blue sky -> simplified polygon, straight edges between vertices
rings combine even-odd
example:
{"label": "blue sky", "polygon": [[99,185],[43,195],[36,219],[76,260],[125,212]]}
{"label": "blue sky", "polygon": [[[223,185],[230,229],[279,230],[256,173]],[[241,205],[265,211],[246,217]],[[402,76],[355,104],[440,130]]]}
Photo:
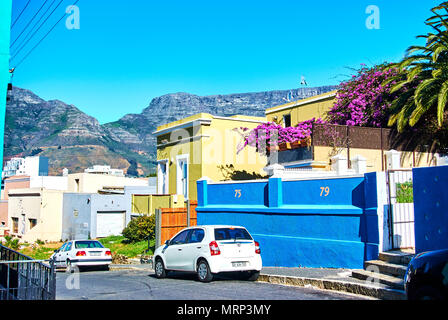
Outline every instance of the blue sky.
{"label": "blue sky", "polygon": [[[156,96],[176,92],[187,92],[200,95],[222,94],[298,88],[301,76],[305,76],[310,86],[338,84],[350,72],[346,67],[357,67],[362,63],[371,64],[399,60],[410,45],[420,43],[415,37],[428,31],[423,21],[431,15],[430,9],[442,1],[428,0],[348,0],[344,1],[262,0],[191,1],[115,0],[80,0],[78,4],[80,11],[80,30],[67,30],[64,19],[30,56],[17,69],[14,76],[14,85],[32,90],[45,99],[58,99],[75,106],[104,123],[117,120],[127,113],[140,113]],[[53,16],[10,64],[13,68],[21,59],[63,14],[65,10],[75,0],[64,0]],[[12,30],[11,40],[15,39],[45,0],[33,0]],[[380,10],[380,30],[366,29],[367,5],[376,5]],[[25,5],[28,0],[13,0],[13,22]],[[13,55],[18,48],[20,39],[12,49]]]}

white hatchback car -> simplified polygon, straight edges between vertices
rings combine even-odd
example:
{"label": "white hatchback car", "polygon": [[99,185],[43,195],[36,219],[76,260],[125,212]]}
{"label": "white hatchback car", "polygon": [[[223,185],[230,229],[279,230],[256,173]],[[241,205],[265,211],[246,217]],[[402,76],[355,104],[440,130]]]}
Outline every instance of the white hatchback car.
{"label": "white hatchback car", "polygon": [[50,259],[54,259],[56,268],[60,268],[64,267],[69,273],[74,271],[73,267],[75,266],[79,267],[88,266],[103,266],[108,267],[112,262],[112,255],[110,249],[106,248],[97,240],[75,240],[67,242],[54,252]]}
{"label": "white hatchback car", "polygon": [[197,226],[186,228],[175,235],[171,240],[167,240],[165,244],[156,249],[154,256],[154,267],[156,278],[164,278],[168,271],[174,271],[195,272],[201,282],[210,282],[215,274],[223,272],[238,272],[248,280],[254,281],[258,278],[262,265],[261,253],[259,243],[254,240],[247,230],[243,227],[238,226],[216,225],[209,225],[205,226]]}

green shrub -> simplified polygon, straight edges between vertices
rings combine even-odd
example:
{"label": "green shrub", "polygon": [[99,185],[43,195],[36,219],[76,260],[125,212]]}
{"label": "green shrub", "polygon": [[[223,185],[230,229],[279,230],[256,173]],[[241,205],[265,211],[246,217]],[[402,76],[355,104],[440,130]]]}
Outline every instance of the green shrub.
{"label": "green shrub", "polygon": [[154,239],[155,235],[155,215],[151,215],[149,216],[145,215],[132,219],[128,226],[123,230],[122,235],[126,238],[131,242],[137,242],[141,241],[146,240],[150,237],[150,239]]}
{"label": "green shrub", "polygon": [[396,197],[397,203],[413,203],[413,184],[410,180],[409,182],[401,183],[397,183],[396,186]]}
{"label": "green shrub", "polygon": [[20,246],[18,238],[14,238],[11,236],[8,235],[4,237],[5,241],[3,244],[4,246],[9,248],[13,250],[18,250]]}

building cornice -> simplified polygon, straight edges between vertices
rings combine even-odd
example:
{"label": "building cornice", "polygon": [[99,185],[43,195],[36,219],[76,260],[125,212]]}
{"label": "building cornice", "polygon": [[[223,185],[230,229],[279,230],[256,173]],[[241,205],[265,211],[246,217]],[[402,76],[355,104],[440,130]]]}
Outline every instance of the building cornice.
{"label": "building cornice", "polygon": [[156,137],[170,132],[176,130],[184,129],[197,126],[204,125],[210,125],[212,120],[211,119],[199,118],[201,119],[196,119],[183,123],[182,123],[158,130],[152,133],[156,136]]}
{"label": "building cornice", "polygon": [[333,92],[322,96],[311,98],[308,100],[300,100],[296,102],[294,102],[290,104],[280,106],[272,108],[273,109],[267,109],[265,112],[266,115],[281,111],[300,106],[323,100],[337,96],[337,92]]}

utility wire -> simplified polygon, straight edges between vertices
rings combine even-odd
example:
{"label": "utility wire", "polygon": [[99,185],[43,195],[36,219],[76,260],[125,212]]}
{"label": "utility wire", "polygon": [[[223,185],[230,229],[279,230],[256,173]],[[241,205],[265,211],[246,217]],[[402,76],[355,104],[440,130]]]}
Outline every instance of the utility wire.
{"label": "utility wire", "polygon": [[31,19],[22,31],[12,43],[10,46],[10,50],[12,48],[17,41],[19,39],[29,26],[34,20],[37,16],[48,1],[49,0],[45,0],[45,1],[38,11],[34,14],[33,18]]}
{"label": "utility wire", "polygon": [[[52,27],[38,43],[30,50],[18,64],[17,63],[15,68],[16,68],[31,54],[54,29],[59,23],[61,21],[65,18],[66,14],[64,11],[64,14],[62,16]],[[79,1],[80,0],[76,0],[72,5],[73,6],[75,6]],[[59,7],[60,3],[64,0],[61,0],[61,1],[58,5]],[[56,6],[55,10],[57,8]],[[54,12],[53,10],[52,14]]]}
{"label": "utility wire", "polygon": [[32,0],[29,0],[18,16],[13,23],[11,27],[11,30],[20,18],[24,12],[27,8],[31,1]]}
{"label": "utility wire", "polygon": [[[43,22],[34,32],[31,36],[31,37],[26,40],[23,41],[21,46],[20,47],[12,57],[10,60],[13,60],[20,52],[30,41],[42,27],[48,20],[53,14],[60,5],[64,0],[60,0],[60,1],[50,14],[49,14]],[[57,0],[53,0],[53,2],[47,10],[46,12],[51,8],[51,5]],[[43,16],[47,13],[45,13],[41,18],[43,18]]]}

